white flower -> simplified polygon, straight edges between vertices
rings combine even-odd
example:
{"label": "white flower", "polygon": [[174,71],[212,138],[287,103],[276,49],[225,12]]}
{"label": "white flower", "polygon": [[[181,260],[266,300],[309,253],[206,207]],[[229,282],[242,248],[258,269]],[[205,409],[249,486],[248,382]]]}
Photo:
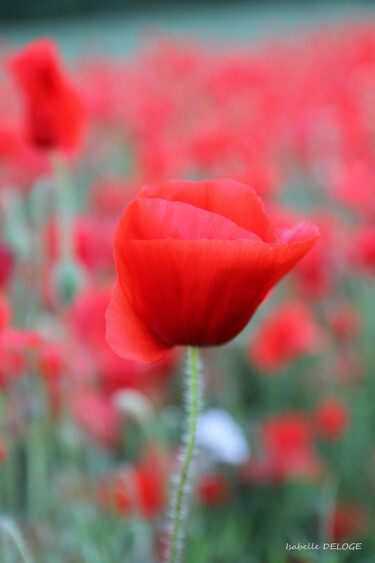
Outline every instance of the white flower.
{"label": "white flower", "polygon": [[233,465],[238,465],[244,462],[249,456],[250,451],[244,433],[240,427],[228,413],[220,409],[210,409],[203,412],[200,417],[199,422],[197,438],[198,446],[203,449],[206,449],[217,462],[224,462]]}

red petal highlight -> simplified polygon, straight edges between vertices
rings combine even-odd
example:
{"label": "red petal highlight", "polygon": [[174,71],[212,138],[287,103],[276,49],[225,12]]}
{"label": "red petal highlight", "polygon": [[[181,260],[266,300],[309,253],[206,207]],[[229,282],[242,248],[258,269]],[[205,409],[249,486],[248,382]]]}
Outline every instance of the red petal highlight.
{"label": "red petal highlight", "polygon": [[207,210],[227,218],[241,227],[257,235],[266,242],[272,242],[274,238],[274,225],[266,215],[262,201],[251,187],[232,180],[203,181],[199,182],[175,180],[164,183],[158,186],[146,186],[140,193],[138,197],[149,198],[159,198],[171,201],[178,201],[190,204],[197,208]]}

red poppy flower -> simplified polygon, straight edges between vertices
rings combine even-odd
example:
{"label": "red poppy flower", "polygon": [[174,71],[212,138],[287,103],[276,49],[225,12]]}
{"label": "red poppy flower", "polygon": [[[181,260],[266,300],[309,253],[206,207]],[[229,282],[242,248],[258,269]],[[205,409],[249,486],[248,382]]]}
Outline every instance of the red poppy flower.
{"label": "red poppy flower", "polygon": [[152,518],[158,515],[164,508],[166,497],[166,484],[164,462],[159,452],[152,448],[147,449],[142,458],[136,465],[119,469],[115,474],[108,477],[99,483],[98,494],[98,498],[99,502],[103,508],[113,508],[123,515],[127,515],[134,512],[138,512],[145,518]]}
{"label": "red poppy flower", "polygon": [[334,333],[339,340],[348,340],[358,335],[361,329],[361,321],[358,309],[353,305],[344,303],[340,305],[330,314],[329,321],[332,329]]}
{"label": "red poppy flower", "polygon": [[216,505],[224,502],[229,499],[230,493],[229,487],[226,481],[222,476],[213,474],[209,475],[203,476],[198,484],[198,494],[199,498],[203,504],[210,505]]}
{"label": "red poppy flower", "polygon": [[1,463],[5,460],[6,456],[7,453],[6,448],[3,442],[1,440],[0,443],[0,463]]}
{"label": "red poppy flower", "polygon": [[304,222],[289,230],[278,230],[265,214],[261,200],[249,186],[228,180],[198,182],[172,181],[156,186],[145,187],[127,208],[118,225],[115,236],[114,250],[118,280],[114,287],[110,304],[107,310],[107,340],[115,351],[122,357],[144,362],[157,361],[174,345],[212,346],[226,343],[237,335],[247,324],[269,291],[309,250],[318,236],[317,228]]}
{"label": "red poppy flower", "polygon": [[272,314],[263,321],[250,345],[249,352],[251,362],[261,371],[270,372],[276,371],[284,368],[301,355],[311,353],[317,350],[321,341],[321,331],[309,307],[297,302],[290,302],[279,306]]}
{"label": "red poppy flower", "polygon": [[344,403],[338,399],[334,398],[327,398],[318,405],[315,414],[315,425],[317,433],[329,440],[334,440],[339,438],[344,434],[347,429],[349,421],[349,413],[348,409]]}
{"label": "red poppy flower", "polygon": [[25,98],[27,110],[27,131],[30,142],[37,148],[48,150],[58,149],[69,150],[75,149],[80,142],[84,121],[84,114],[83,107],[78,94],[62,69],[55,44],[47,39],[41,39],[32,43],[11,57],[9,61],[9,68],[22,89]]}
{"label": "red poppy flower", "polygon": [[351,211],[358,211],[361,213],[373,209],[373,196],[374,172],[372,164],[363,159],[353,158],[347,158],[337,164],[333,169],[331,183],[332,181],[333,195],[337,195],[337,199],[347,205]]}
{"label": "red poppy flower", "polygon": [[346,541],[352,538],[357,537],[368,531],[370,524],[369,515],[365,507],[358,504],[358,502],[353,502],[351,503],[347,502],[338,505],[333,515],[331,523],[332,536],[335,541]]}
{"label": "red poppy flower", "polygon": [[309,421],[303,413],[290,412],[269,418],[262,424],[260,435],[263,456],[258,460],[254,460],[250,466],[250,477],[261,478],[274,482],[282,482],[287,480],[304,479],[314,479],[319,476],[321,469],[321,464],[313,445],[313,434]]}
{"label": "red poppy flower", "polygon": [[16,377],[25,372],[27,366],[29,361],[29,355],[39,351],[43,342],[43,337],[39,334],[33,331],[21,330],[3,325],[3,329],[0,334],[0,388],[4,387]]}
{"label": "red poppy flower", "polygon": [[[113,256],[112,245],[114,228],[116,221],[106,217],[100,217],[85,215],[82,214],[75,217],[73,228],[73,232],[74,254],[84,266],[91,272],[104,271],[113,269]],[[47,226],[45,235],[48,252],[52,261],[57,259],[59,250],[58,227],[56,221],[50,221]]]}
{"label": "red poppy flower", "polygon": [[352,245],[349,249],[349,255],[356,267],[361,266],[367,271],[373,273],[375,270],[375,227],[371,225],[372,226],[366,226],[360,227],[355,237]]}
{"label": "red poppy flower", "polygon": [[10,309],[8,304],[6,300],[0,292],[0,333],[8,326],[10,318]]}

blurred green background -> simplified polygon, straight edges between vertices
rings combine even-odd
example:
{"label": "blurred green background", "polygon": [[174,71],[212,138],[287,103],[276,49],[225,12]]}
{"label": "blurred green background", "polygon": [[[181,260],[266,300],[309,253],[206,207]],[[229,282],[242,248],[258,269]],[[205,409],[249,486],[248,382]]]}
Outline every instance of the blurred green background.
{"label": "blurred green background", "polygon": [[[69,16],[78,16],[86,14],[100,14],[114,12],[143,12],[150,9],[156,11],[163,7],[174,9],[178,6],[186,8],[203,5],[212,7],[223,6],[233,9],[242,5],[250,5],[256,8],[267,6],[272,7],[279,7],[287,3],[283,2],[248,0],[206,0],[202,1],[196,0],[184,0],[178,3],[171,0],[162,0],[157,2],[153,0],[41,0],[32,1],[17,0],[1,0],[1,18],[5,20],[25,20],[52,17],[65,18]],[[321,5],[330,5],[335,4],[339,6],[344,3],[339,0],[332,2],[322,2],[318,0],[306,2],[305,0],[294,0],[294,2],[288,2],[291,6],[304,8],[308,5],[315,8]],[[360,2],[353,2],[354,6]]]}
{"label": "blurred green background", "polygon": [[[181,2],[177,5],[168,0],[160,3],[133,0],[0,0],[0,35],[3,41],[9,40],[16,45],[23,45],[40,36],[48,36],[56,40],[67,58],[107,53],[118,57],[138,51],[157,37],[165,34],[178,38],[191,36],[210,47],[255,42],[261,38],[275,39],[281,35],[301,34],[311,28],[324,28],[334,23],[364,21],[375,17],[375,2],[349,1],[252,2],[215,0]],[[192,520],[193,531],[188,553],[188,562],[239,561],[238,553],[249,551],[248,543],[255,542],[251,547],[256,557],[257,551],[268,550],[268,561],[280,563],[286,556],[280,546],[289,531],[296,522],[315,530],[309,519],[313,509],[330,501],[324,488],[319,492],[308,484],[304,487],[289,484],[276,490],[259,486],[243,491],[239,490],[229,516],[227,507],[201,509]],[[84,560],[92,563],[98,560],[103,545],[117,555],[112,559],[119,561],[125,541],[143,544],[148,531],[147,524],[134,518],[126,528],[117,520],[115,526],[111,514],[106,521],[88,505],[62,507],[54,496],[51,501],[59,510],[53,522],[59,533],[55,542],[37,562],[60,563],[66,555],[65,548],[75,552],[86,550]],[[217,394],[214,404],[235,413],[243,428],[252,427],[254,418],[247,418],[250,404],[257,414],[277,412],[282,402],[282,409],[311,408],[308,395],[299,402],[298,371],[290,372],[289,379],[261,380],[243,361],[229,366],[228,371],[235,376],[229,379],[225,391]],[[354,423],[344,451],[340,446],[326,455],[344,482],[342,489],[356,494],[362,500],[367,498],[368,474],[373,471],[369,463],[363,463],[363,452],[368,452],[366,444],[372,443],[372,425],[367,423],[372,416],[373,394],[362,387],[349,394]],[[373,298],[367,286],[358,299],[360,310],[370,311]],[[86,464],[101,467],[108,459],[88,449]],[[373,561],[374,538],[366,544],[366,563]],[[249,506],[257,521],[249,524]],[[302,527],[295,532],[298,539],[305,533]],[[52,561],[51,552],[56,551],[56,545],[62,546]],[[370,342],[366,339],[366,352],[372,348]],[[294,191],[291,198],[295,203],[298,195]],[[255,531],[250,539],[250,527]],[[175,401],[180,401],[180,390]],[[297,369],[304,372],[300,364]]]}
{"label": "blurred green background", "polygon": [[364,20],[375,15],[375,3],[371,1],[313,1],[275,2],[208,0],[201,1],[193,0],[177,3],[166,0],[159,2],[143,0],[60,0],[0,0],[0,34],[3,39],[9,39],[18,44],[24,44],[36,37],[45,36],[53,37],[62,46],[65,56],[73,57],[79,53],[107,52],[120,55],[138,48],[159,33],[165,33],[174,36],[187,35],[196,37],[206,44],[213,45],[254,41],[260,37],[273,37],[292,32],[302,32],[311,27],[326,26],[339,20],[348,21]]}

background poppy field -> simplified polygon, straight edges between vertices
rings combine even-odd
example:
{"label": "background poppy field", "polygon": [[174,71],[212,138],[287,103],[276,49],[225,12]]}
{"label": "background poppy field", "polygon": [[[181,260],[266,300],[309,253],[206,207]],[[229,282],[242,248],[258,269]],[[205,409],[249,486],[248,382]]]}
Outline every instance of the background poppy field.
{"label": "background poppy field", "polygon": [[[305,219],[319,226],[322,236],[304,259],[267,298],[245,331],[224,347],[201,351],[205,396],[198,437],[199,445],[184,561],[191,563],[226,563],[373,562],[375,554],[375,353],[374,288],[375,264],[375,17],[341,17],[336,17],[261,37],[256,34],[223,41],[178,34],[171,36],[145,26],[132,49],[122,54],[91,40],[54,41],[61,52],[60,64],[82,103],[83,135],[64,154],[63,169],[26,133],[26,102],[9,66],[10,57],[36,35],[26,29],[2,34],[0,53],[0,563],[159,563],[165,542],[169,484],[177,463],[183,418],[185,349],[175,351],[161,362],[145,366],[119,358],[106,343],[104,315],[116,275],[112,249],[114,229],[125,208],[143,186],[177,178],[195,180],[229,178],[254,186],[273,222],[285,229]],[[361,542],[361,550],[287,551],[286,544],[317,544]],[[59,238],[62,200],[69,210],[70,262],[62,260]],[[214,36],[214,28],[207,23],[208,36]]]}

